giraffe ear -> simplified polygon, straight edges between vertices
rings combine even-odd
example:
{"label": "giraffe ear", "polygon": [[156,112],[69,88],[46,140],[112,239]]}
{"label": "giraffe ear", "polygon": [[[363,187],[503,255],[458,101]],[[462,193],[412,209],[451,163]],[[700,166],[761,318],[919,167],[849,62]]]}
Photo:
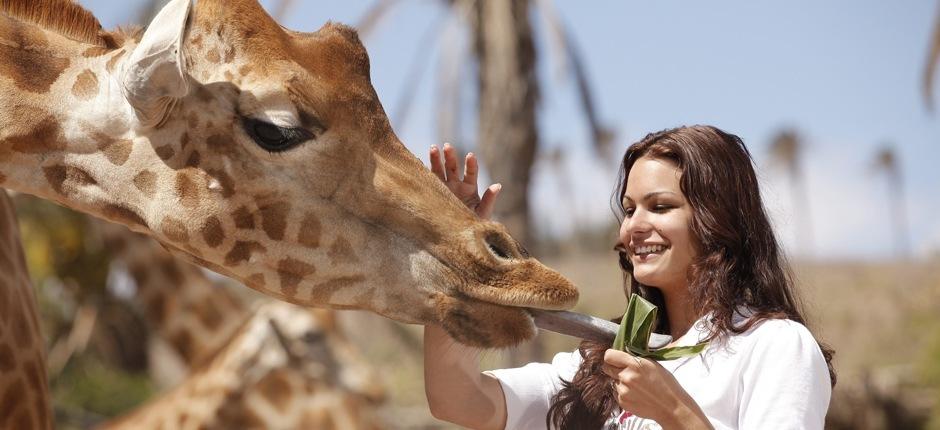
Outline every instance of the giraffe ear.
{"label": "giraffe ear", "polygon": [[189,88],[182,49],[191,7],[191,0],[172,0],[158,13],[149,25],[140,42],[125,63],[121,77],[124,96],[135,111],[143,126],[148,127],[160,126],[177,101],[189,93]]}

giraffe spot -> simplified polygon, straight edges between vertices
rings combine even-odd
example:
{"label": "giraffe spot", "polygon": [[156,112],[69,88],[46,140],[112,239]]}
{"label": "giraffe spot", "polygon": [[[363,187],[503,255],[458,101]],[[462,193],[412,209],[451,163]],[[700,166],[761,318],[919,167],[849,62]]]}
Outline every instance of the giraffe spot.
{"label": "giraffe spot", "polygon": [[0,344],[0,374],[5,374],[9,372],[15,368],[16,364],[16,359],[12,349],[6,344]]}
{"label": "giraffe spot", "polygon": [[313,213],[309,213],[303,218],[298,235],[298,242],[303,245],[312,248],[318,248],[320,245],[320,238],[322,226],[318,218]]}
{"label": "giraffe spot", "polygon": [[14,342],[19,349],[25,349],[31,346],[34,333],[29,324],[28,320],[23,314],[18,317],[12,319],[12,334]]}
{"label": "giraffe spot", "polygon": [[119,204],[109,204],[103,204],[101,211],[103,216],[110,221],[126,225],[136,225],[145,228],[149,228],[146,222],[136,210]]}
{"label": "giraffe spot", "polygon": [[279,372],[270,372],[256,384],[256,388],[263,398],[282,414],[286,413],[288,408],[291,394],[291,384],[285,379],[283,374]]}
{"label": "giraffe spot", "polygon": [[288,296],[292,296],[296,294],[299,283],[305,278],[315,273],[315,267],[311,265],[289,257],[278,262],[277,272],[280,279],[280,286],[283,293]]}
{"label": "giraffe spot", "polygon": [[166,217],[162,222],[160,227],[163,234],[171,241],[179,243],[186,243],[189,239],[188,230],[185,225],[181,220],[170,217]]}
{"label": "giraffe spot", "polygon": [[245,283],[250,287],[257,289],[261,289],[264,285],[265,278],[263,273],[255,273],[246,278]]}
{"label": "giraffe spot", "polygon": [[195,340],[190,332],[182,330],[171,335],[168,339],[186,363],[192,363],[196,353],[196,345]]}
{"label": "giraffe spot", "polygon": [[214,51],[210,51],[206,57],[208,61],[212,63],[217,64],[221,62],[221,58],[220,54],[216,51],[212,50]]}
{"label": "giraffe spot", "polygon": [[191,43],[192,43],[194,47],[199,48],[202,46],[202,34],[198,34],[192,38]]}
{"label": "giraffe spot", "polygon": [[166,317],[168,313],[168,302],[166,296],[158,293],[148,300],[145,306],[147,317],[153,321],[158,326],[162,325],[166,320]]}
{"label": "giraffe spot", "polygon": [[110,162],[117,166],[122,166],[127,162],[133,149],[133,142],[129,139],[113,139],[109,137],[103,137],[105,138],[99,141],[99,148]]}
{"label": "giraffe spot", "polygon": [[17,407],[22,405],[26,398],[24,395],[26,389],[25,384],[22,378],[17,378],[13,383],[6,386],[6,390],[0,398],[0,424],[4,418],[10,418],[13,414]]}
{"label": "giraffe spot", "polygon": [[201,157],[199,152],[194,150],[190,154],[185,164],[186,167],[195,167],[200,165]]}
{"label": "giraffe spot", "polygon": [[235,211],[232,215],[233,220],[235,225],[238,229],[255,229],[255,224],[253,215],[246,207],[242,206]]}
{"label": "giraffe spot", "polygon": [[313,286],[311,290],[312,302],[317,303],[328,303],[330,299],[333,295],[341,290],[354,286],[365,281],[365,276],[361,275],[348,276],[340,277],[321,282]]}
{"label": "giraffe spot", "polygon": [[180,140],[180,147],[181,151],[185,150],[185,149],[190,143],[190,137],[188,133],[189,132],[185,132],[181,135]]}
{"label": "giraffe spot", "polygon": [[3,142],[11,147],[13,151],[29,154],[47,154],[63,150],[65,147],[64,140],[58,123],[53,117],[49,116],[41,120],[32,130],[25,134],[10,136]]}
{"label": "giraffe spot", "polygon": [[224,237],[224,232],[220,220],[214,216],[209,216],[201,229],[202,236],[207,245],[214,248],[222,244]]}
{"label": "giraffe spot", "polygon": [[357,263],[359,260],[348,240],[340,236],[334,242],[331,246],[327,254],[333,264],[344,263]]}
{"label": "giraffe spot", "polygon": [[150,272],[147,267],[137,264],[130,266],[130,272],[135,281],[139,285],[143,285],[147,284],[150,279]]}
{"label": "giraffe spot", "polygon": [[182,286],[183,282],[183,275],[179,266],[174,258],[163,258],[160,264],[161,271],[166,276],[171,288],[178,288]]}
{"label": "giraffe spot", "polygon": [[175,152],[171,145],[166,145],[159,147],[155,148],[155,152],[161,160],[166,161],[170,160],[175,154]]}
{"label": "giraffe spot", "polygon": [[68,67],[70,63],[70,59],[56,57],[55,54],[37,45],[47,43],[40,30],[31,28],[15,20],[4,20],[5,32],[4,43],[0,44],[0,58],[4,58],[0,65],[0,75],[5,76],[14,82],[16,86],[23,90],[41,94],[48,93],[51,87]]}
{"label": "giraffe spot", "polygon": [[2,173],[0,173],[0,183],[5,183],[7,180],[8,179],[6,175]]}
{"label": "giraffe spot", "polygon": [[242,66],[238,69],[238,74],[243,77],[247,76],[248,74],[252,73],[253,69],[251,65],[247,64]]}
{"label": "giraffe spot", "polygon": [[157,175],[153,172],[149,170],[144,170],[133,177],[133,183],[137,189],[147,197],[152,198],[154,197],[156,190],[156,185]]}
{"label": "giraffe spot", "polygon": [[199,191],[195,181],[192,177],[191,173],[184,171],[178,171],[176,177],[176,192],[182,205],[186,207],[194,207],[198,205],[199,197]]}
{"label": "giraffe spot", "polygon": [[266,248],[258,242],[250,241],[236,241],[231,250],[225,255],[225,264],[228,266],[233,266],[249,260],[253,252],[265,252]]}
{"label": "giraffe spot", "polygon": [[78,75],[71,89],[73,95],[80,100],[89,100],[97,95],[99,82],[95,73],[88,69],[86,69]]}
{"label": "giraffe spot", "polygon": [[101,56],[113,51],[107,47],[99,46],[92,46],[83,51],[82,56],[85,58],[91,58]]}
{"label": "giraffe spot", "polygon": [[231,140],[222,135],[216,134],[207,138],[206,143],[213,151],[220,151],[225,150]]}
{"label": "giraffe spot", "polygon": [[271,239],[278,240],[283,239],[286,228],[286,219],[290,206],[285,202],[277,202],[258,207],[261,218],[262,227],[265,232]]}
{"label": "giraffe spot", "polygon": [[211,169],[206,171],[208,175],[218,181],[218,182],[221,187],[221,193],[223,197],[228,198],[234,196],[234,181],[229,174],[222,170]]}
{"label": "giraffe spot", "polygon": [[199,124],[199,119],[197,115],[195,114],[190,114],[187,118],[187,122],[188,126],[190,129],[194,129],[198,128]]}
{"label": "giraffe spot", "polygon": [[205,299],[196,305],[195,311],[198,318],[204,327],[212,331],[217,331],[222,324],[224,318],[221,312],[216,305],[214,296],[207,299]]}
{"label": "giraffe spot", "polygon": [[86,171],[78,167],[67,165],[52,165],[54,166],[43,167],[43,172],[47,180],[54,190],[61,195],[67,195],[79,187],[90,185],[97,185],[97,181]]}

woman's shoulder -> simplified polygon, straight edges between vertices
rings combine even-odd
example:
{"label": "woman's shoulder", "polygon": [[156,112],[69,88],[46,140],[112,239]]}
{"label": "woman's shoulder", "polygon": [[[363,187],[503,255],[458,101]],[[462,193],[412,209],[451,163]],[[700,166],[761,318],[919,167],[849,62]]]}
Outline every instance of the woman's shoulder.
{"label": "woman's shoulder", "polygon": [[752,326],[742,333],[733,336],[736,344],[751,349],[753,353],[759,353],[768,354],[780,357],[792,357],[796,355],[805,356],[810,355],[814,356],[822,354],[815,337],[805,325],[799,322],[788,319],[776,318],[767,318],[754,322]]}

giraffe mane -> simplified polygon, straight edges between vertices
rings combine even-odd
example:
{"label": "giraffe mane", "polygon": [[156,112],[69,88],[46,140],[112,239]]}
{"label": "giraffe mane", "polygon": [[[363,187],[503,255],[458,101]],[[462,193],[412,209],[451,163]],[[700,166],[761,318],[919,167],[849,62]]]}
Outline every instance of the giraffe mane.
{"label": "giraffe mane", "polygon": [[11,17],[34,24],[42,28],[59,34],[70,39],[107,48],[117,48],[123,45],[126,40],[137,37],[140,29],[119,29],[114,32],[108,32],[103,29],[98,19],[86,9],[70,0],[0,0],[0,11]]}

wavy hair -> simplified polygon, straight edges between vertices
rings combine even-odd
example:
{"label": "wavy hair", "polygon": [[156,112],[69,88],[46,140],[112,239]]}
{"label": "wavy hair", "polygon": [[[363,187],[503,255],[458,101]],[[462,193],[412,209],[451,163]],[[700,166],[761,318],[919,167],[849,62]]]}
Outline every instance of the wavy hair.
{"label": "wavy hair", "polygon": [[[651,133],[627,149],[620,170],[620,180],[611,202],[619,221],[624,219],[623,197],[631,168],[643,156],[675,163],[681,173],[680,188],[687,199],[693,212],[690,228],[698,247],[698,254],[689,268],[688,278],[693,307],[699,316],[710,315],[709,340],[745,332],[759,322],[768,319],[789,319],[806,325],[788,264],[780,249],[760,197],[758,182],[749,152],[740,138],[711,126],[687,126]],[[578,348],[583,360],[571,382],[563,382],[563,388],[553,398],[546,421],[550,428],[566,429],[600,428],[618,405],[607,376],[601,372],[604,352],[612,345],[593,341],[583,341]],[[624,272],[625,294],[637,293],[660,308],[656,331],[669,333],[666,304],[660,289],[639,283],[632,275],[632,266],[622,246],[617,245],[619,262]],[[820,343],[833,386],[837,379],[832,364],[833,349]],[[734,324],[735,309],[748,308],[753,314],[744,324]]]}

